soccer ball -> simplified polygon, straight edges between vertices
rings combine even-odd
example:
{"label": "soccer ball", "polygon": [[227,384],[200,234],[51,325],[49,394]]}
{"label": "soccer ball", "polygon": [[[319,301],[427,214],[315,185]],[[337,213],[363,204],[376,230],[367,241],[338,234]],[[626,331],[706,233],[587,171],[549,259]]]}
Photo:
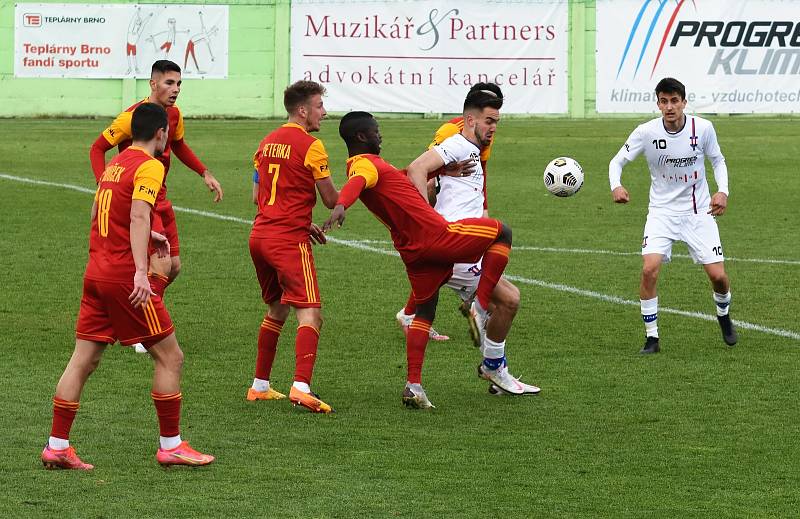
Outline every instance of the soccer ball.
{"label": "soccer ball", "polygon": [[545,169],[543,178],[545,186],[551,194],[561,197],[568,197],[577,193],[583,185],[584,179],[584,175],[581,167],[579,163],[573,159],[568,157],[558,157],[550,162]]}

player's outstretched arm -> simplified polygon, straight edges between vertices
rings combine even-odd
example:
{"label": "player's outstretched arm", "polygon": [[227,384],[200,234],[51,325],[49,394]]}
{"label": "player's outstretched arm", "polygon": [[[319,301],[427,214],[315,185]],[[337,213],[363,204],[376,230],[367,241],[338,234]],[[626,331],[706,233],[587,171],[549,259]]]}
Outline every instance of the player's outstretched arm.
{"label": "player's outstretched arm", "polygon": [[337,201],[330,216],[322,226],[323,233],[329,231],[335,224],[337,228],[342,227],[346,214],[346,209],[350,207],[358,198],[367,185],[367,179],[360,175],[353,175],[342,188]]}
{"label": "player's outstretched arm", "polygon": [[425,152],[414,160],[407,168],[407,174],[409,178],[418,190],[424,199],[428,199],[427,181],[429,173],[437,170],[445,165],[444,161],[437,151],[430,149]]}
{"label": "player's outstretched arm", "polygon": [[335,206],[339,197],[339,193],[336,189],[330,177],[326,177],[316,181],[316,187],[326,208],[333,209]]}
{"label": "player's outstretched arm", "polygon": [[629,203],[629,192],[622,186],[621,181],[622,170],[628,161],[623,154],[624,147],[609,163],[609,180],[613,201],[616,203]]}
{"label": "player's outstretched arm", "polygon": [[200,175],[210,192],[214,193],[214,202],[218,202],[222,200],[223,196],[223,191],[221,185],[210,171],[199,159],[183,138],[171,142],[171,148],[175,155],[188,167]]}

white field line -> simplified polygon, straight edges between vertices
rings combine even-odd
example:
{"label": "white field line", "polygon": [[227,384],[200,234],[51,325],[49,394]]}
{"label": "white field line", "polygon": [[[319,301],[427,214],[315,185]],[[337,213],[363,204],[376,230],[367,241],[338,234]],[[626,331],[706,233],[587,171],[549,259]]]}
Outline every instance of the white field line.
{"label": "white field line", "polygon": [[[641,257],[641,252],[629,252],[598,249],[568,248],[545,247],[513,245],[513,251],[527,251],[559,253],[582,254],[610,255],[615,256],[632,256]],[[762,258],[740,258],[726,257],[725,261],[768,264],[791,265],[800,265],[800,260],[793,260]],[[392,246],[392,242],[387,240],[368,240],[353,240],[353,243],[357,243]],[[691,256],[684,254],[673,254],[672,258],[680,258],[691,259]]]}
{"label": "white field line", "polygon": [[[524,284],[541,287],[599,300],[615,304],[630,306],[639,306],[639,302],[571,286],[512,275],[505,275],[509,280]],[[329,236],[328,240],[333,243],[369,252],[392,256],[400,256],[395,250],[388,250],[370,245],[376,242],[382,244],[387,242],[364,240],[358,241],[344,240]],[[76,185],[52,182],[4,174],[0,173],[0,178],[17,182],[61,188],[91,194],[96,190]],[[800,333],[788,330],[771,328],[739,320],[733,320],[737,327],[800,341]],[[174,211],[221,220],[250,225],[252,220],[202,210],[173,206]],[[660,312],[667,313],[709,321],[716,321],[716,316],[702,313],[664,307],[659,307]],[[563,249],[564,253],[574,249]],[[616,253],[620,255],[635,253]]]}

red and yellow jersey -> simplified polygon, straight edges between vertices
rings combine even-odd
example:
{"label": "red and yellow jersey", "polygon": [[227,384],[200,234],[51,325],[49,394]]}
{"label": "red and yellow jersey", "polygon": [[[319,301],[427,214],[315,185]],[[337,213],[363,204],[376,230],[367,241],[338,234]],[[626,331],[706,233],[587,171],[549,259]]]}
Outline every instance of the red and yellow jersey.
{"label": "red and yellow jersey", "polygon": [[254,167],[258,172],[258,210],[251,235],[255,238],[276,238],[299,242],[308,241],[313,208],[316,203],[316,182],[330,176],[327,153],[321,141],[310,135],[299,125],[288,122],[265,137],[253,157]]}
{"label": "red and yellow jersey", "polygon": [[359,197],[364,204],[389,230],[396,249],[406,263],[413,262],[420,253],[425,251],[434,239],[447,229],[448,224],[441,215],[432,208],[409,179],[406,174],[385,161],[380,156],[371,154],[361,154],[349,158],[347,162],[347,177],[362,176],[366,182],[364,189]]}
{"label": "red and yellow jersey", "polygon": [[164,175],[164,165],[140,148],[131,146],[115,157],[109,162],[99,182],[95,197],[97,209],[91,225],[89,259],[85,275],[87,279],[103,281],[117,281],[130,282],[135,272],[135,266],[130,241],[130,213],[133,200],[142,200],[153,206],[161,188]]}
{"label": "red and yellow jersey", "polygon": [[[124,151],[127,147],[131,145],[132,139],[131,122],[133,112],[140,104],[150,102],[148,97],[136,103],[118,115],[111,125],[104,130],[102,134],[111,146],[117,146],[120,152]],[[180,140],[184,138],[184,123],[181,110],[175,105],[166,108],[168,119],[168,140],[164,151],[158,159],[164,165],[165,171],[165,177],[169,170],[171,153],[171,143]],[[165,193],[162,192],[160,199],[164,198]]]}
{"label": "red and yellow jersey", "polygon": [[[434,136],[434,140],[428,147],[429,150],[434,146],[442,143],[446,139],[461,132],[464,127],[464,120],[463,115],[450,120],[439,127]],[[483,163],[485,171],[485,162],[489,160],[493,143],[493,138],[489,145],[481,151],[480,158]]]}

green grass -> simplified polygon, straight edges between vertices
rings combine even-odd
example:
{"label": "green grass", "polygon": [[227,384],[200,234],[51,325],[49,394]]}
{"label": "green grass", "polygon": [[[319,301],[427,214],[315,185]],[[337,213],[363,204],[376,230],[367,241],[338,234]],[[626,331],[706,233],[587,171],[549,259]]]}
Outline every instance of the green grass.
{"label": "green grass", "polygon": [[[407,297],[408,284],[399,258],[335,244],[314,248],[325,317],[313,387],[338,410],[333,416],[313,416],[281,403],[248,403],[243,398],[252,377],[257,329],[264,312],[247,248],[249,225],[178,212],[184,269],[166,297],[185,356],[183,436],[219,458],[215,465],[197,470],[162,470],[154,461],[158,430],[149,393],[151,361],[119,346],[111,347],[86,387],[71,438],[83,458],[98,467],[89,473],[43,471],[38,456],[50,429],[52,391],[70,355],[86,257],[90,194],[1,178],[2,197],[0,335],[2,361],[0,517],[503,517],[784,517],[796,515],[800,500],[797,399],[800,340],[741,328],[739,346],[727,350],[715,322],[661,312],[662,354],[646,358],[636,355],[644,336],[638,308],[521,282],[522,305],[507,345],[512,372],[544,389],[534,398],[492,398],[474,374],[478,359],[452,295],[443,293],[435,326],[453,339],[428,345],[424,384],[437,409],[428,413],[404,410],[399,399],[405,376],[404,341],[392,317]],[[627,167],[622,178],[633,199],[627,206],[614,206],[608,191],[607,163],[639,120],[579,121],[514,119],[502,122],[489,169],[490,211],[513,227],[515,246],[507,272],[520,278],[564,285],[633,301],[638,300],[639,247],[647,206],[648,176],[643,158]],[[714,121],[729,166],[731,193],[728,214],[718,219],[734,293],[733,318],[769,328],[800,332],[799,264],[749,262],[744,259],[798,260],[797,193],[800,187],[792,154],[800,135],[795,121],[727,118]],[[168,178],[171,199],[179,206],[250,219],[251,154],[276,121],[188,121],[186,139],[223,183],[226,199],[216,207],[196,175],[177,163]],[[0,122],[0,173],[92,188],[87,150],[105,121],[8,120]],[[661,306],[713,315],[710,288],[701,268],[678,257],[661,271]],[[426,146],[439,121],[385,120],[383,156],[403,167]],[[587,183],[576,197],[560,200],[545,193],[540,173],[551,158],[566,153],[584,166]],[[334,238],[380,240],[374,247],[390,250],[387,232],[359,203]],[[287,323],[272,378],[278,389],[289,388],[293,364],[293,327]],[[344,149],[332,120],[322,131],[338,186],[344,182]],[[522,246],[604,250],[634,253],[618,255],[522,250]],[[324,222],[327,211],[319,205],[314,220]]]}

